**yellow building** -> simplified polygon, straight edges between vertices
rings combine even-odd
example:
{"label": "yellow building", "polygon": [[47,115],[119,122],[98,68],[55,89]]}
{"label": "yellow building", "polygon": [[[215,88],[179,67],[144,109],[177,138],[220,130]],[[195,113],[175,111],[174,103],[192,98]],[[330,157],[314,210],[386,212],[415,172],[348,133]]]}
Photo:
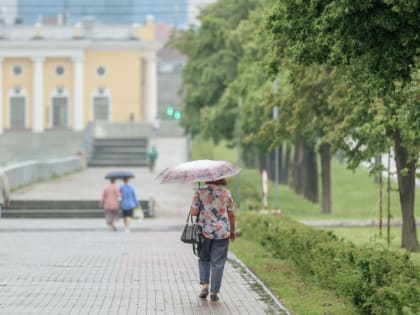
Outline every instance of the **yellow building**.
{"label": "yellow building", "polygon": [[156,53],[160,46],[155,40],[155,29],[152,17],[148,17],[145,25],[97,25],[91,20],[85,20],[73,26],[43,26],[38,24],[34,26],[17,25],[1,29],[0,38],[0,134],[8,130],[31,130],[36,133],[49,129],[62,128],[81,130],[91,121],[105,121],[118,123],[150,121],[157,115],[157,82]]}

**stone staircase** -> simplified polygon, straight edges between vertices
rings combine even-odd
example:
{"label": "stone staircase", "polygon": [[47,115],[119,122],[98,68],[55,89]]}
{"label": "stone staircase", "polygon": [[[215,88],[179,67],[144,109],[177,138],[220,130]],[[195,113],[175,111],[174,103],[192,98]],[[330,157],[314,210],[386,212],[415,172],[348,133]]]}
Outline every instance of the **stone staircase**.
{"label": "stone staircase", "polygon": [[93,143],[92,154],[91,158],[88,164],[90,166],[98,167],[107,166],[147,166],[146,157],[148,142],[148,138],[96,138]]}
{"label": "stone staircase", "polygon": [[[99,200],[12,200],[9,207],[2,210],[2,218],[98,218],[104,216],[104,210],[99,207]],[[155,217],[155,202],[152,198],[151,200],[139,200],[139,201],[144,213],[144,217]]]}

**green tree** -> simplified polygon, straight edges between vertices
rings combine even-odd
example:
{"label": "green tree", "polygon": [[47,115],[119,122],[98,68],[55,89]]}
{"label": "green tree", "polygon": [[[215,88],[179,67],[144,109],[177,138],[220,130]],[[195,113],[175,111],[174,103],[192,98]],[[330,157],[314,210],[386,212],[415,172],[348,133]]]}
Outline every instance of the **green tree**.
{"label": "green tree", "polygon": [[419,251],[414,215],[414,206],[416,165],[420,150],[420,126],[418,122],[419,100],[413,89],[414,76],[417,70],[415,60],[419,56],[420,38],[419,34],[420,16],[420,1],[386,0],[355,0],[351,1],[317,0],[308,1],[278,0],[267,19],[267,29],[275,36],[274,51],[283,53],[273,57],[273,65],[279,64],[277,59],[284,53],[293,57],[293,61],[301,65],[326,64],[342,67],[348,74],[349,89],[346,102],[336,102],[335,115],[330,117],[329,125],[334,127],[326,137],[346,151],[351,166],[355,166],[364,160],[369,160],[379,153],[387,151],[391,141],[394,148],[403,220],[402,247],[412,251]]}
{"label": "green tree", "polygon": [[202,128],[215,130],[209,135],[217,141],[222,137],[227,138],[232,138],[234,131],[236,111],[237,99],[232,100],[229,95],[224,96],[224,101],[231,105],[227,107],[217,107],[229,84],[236,78],[238,61],[243,53],[243,48],[232,34],[241,22],[247,18],[249,13],[264,0],[223,0],[211,5],[205,8],[200,16],[201,26],[177,33],[174,38],[173,45],[186,55],[188,59],[184,73],[184,117],[182,121],[187,131],[193,135],[200,133]]}

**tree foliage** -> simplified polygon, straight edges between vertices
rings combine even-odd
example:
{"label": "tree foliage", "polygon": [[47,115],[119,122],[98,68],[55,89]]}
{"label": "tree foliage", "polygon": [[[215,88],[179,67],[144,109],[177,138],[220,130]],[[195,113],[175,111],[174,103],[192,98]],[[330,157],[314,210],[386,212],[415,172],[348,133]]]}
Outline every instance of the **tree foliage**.
{"label": "tree foliage", "polygon": [[[419,34],[420,16],[420,1],[378,0],[330,1],[320,0],[304,1],[282,0],[276,2],[267,20],[267,28],[276,38],[272,50],[280,53],[272,59],[272,65],[277,65],[282,56],[288,55],[296,64],[309,66],[329,64],[338,67],[346,73],[344,85],[347,89],[344,99],[340,97],[330,102],[333,115],[323,114],[328,117],[326,138],[340,148],[344,149],[349,160],[350,166],[355,167],[361,162],[372,158],[379,153],[387,152],[393,142],[397,165],[401,204],[403,215],[403,235],[402,246],[413,251],[419,250],[414,221],[414,203],[416,162],[420,152],[420,125],[417,116],[419,105],[418,96],[415,91],[416,60],[419,56],[420,38]],[[341,93],[340,83],[336,92]]]}
{"label": "tree foliage", "polygon": [[183,31],[177,34],[174,45],[189,58],[184,73],[184,106],[185,116],[183,123],[189,133],[195,135],[203,129],[205,134],[217,141],[223,138],[229,139],[233,137],[236,113],[237,100],[232,92],[227,92],[227,88],[237,76],[238,70],[238,61],[244,53],[244,48],[241,42],[241,22],[246,20],[252,10],[264,0],[224,0],[208,6],[200,15],[201,27],[197,28],[192,28],[187,31]]}

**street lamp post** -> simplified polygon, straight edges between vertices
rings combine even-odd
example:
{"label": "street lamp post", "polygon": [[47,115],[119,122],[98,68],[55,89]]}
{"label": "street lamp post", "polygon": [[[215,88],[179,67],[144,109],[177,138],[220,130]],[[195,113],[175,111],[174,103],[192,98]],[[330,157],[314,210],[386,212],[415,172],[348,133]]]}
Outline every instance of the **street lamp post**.
{"label": "street lamp post", "polygon": [[[240,167],[241,163],[241,116],[242,98],[239,98],[238,105],[237,126],[237,163]],[[241,198],[241,186],[240,173],[238,173],[237,178],[237,201],[238,211],[239,209]]]}
{"label": "street lamp post", "polygon": [[[279,208],[279,148],[278,144],[275,148],[275,209],[278,210]],[[277,123],[279,118],[279,108],[277,105],[273,107],[273,119],[277,125]],[[274,82],[274,91],[276,97],[278,90],[278,79],[276,78]]]}

